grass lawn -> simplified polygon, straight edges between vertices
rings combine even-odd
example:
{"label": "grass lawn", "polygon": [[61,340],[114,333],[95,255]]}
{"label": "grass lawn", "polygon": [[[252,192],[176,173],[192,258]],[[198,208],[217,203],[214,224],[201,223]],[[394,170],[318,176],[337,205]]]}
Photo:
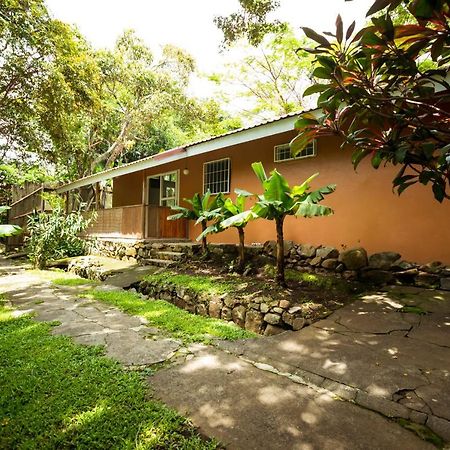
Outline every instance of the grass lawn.
{"label": "grass lawn", "polygon": [[258,336],[246,330],[240,328],[236,325],[222,320],[205,317],[192,314],[173,305],[163,300],[145,300],[139,295],[133,292],[121,291],[104,291],[94,289],[82,295],[96,300],[110,304],[129,314],[138,315],[146,318],[150,324],[169,331],[174,337],[179,338],[186,342],[211,342],[212,338],[216,338],[232,340],[254,337]]}
{"label": "grass lawn", "polygon": [[221,294],[233,292],[236,288],[236,284],[238,284],[239,280],[238,278],[235,282],[221,280],[216,277],[199,275],[181,274],[177,274],[173,272],[164,272],[160,273],[145,276],[144,280],[160,284],[163,283],[170,283],[176,286],[180,286],[195,292],[219,295]]}
{"label": "grass lawn", "polygon": [[53,449],[110,449],[206,449],[217,448],[214,442],[202,440],[187,421],[160,403],[149,399],[146,386],[138,373],[124,371],[119,364],[103,356],[101,348],[76,345],[67,337],[52,336],[48,333],[52,325],[34,322],[28,317],[13,318],[8,310],[0,304],[0,448]]}

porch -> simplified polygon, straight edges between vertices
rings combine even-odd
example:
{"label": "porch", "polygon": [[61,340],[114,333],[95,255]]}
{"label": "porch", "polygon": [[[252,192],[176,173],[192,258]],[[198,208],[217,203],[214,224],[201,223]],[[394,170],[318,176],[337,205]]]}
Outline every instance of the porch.
{"label": "porch", "polygon": [[87,230],[85,234],[88,236],[106,238],[135,239],[186,239],[188,236],[188,226],[187,221],[183,219],[174,221],[167,220],[167,217],[174,213],[170,207],[153,205],[137,204],[139,205],[133,205],[114,207],[107,209],[99,209],[95,211],[96,219]]}

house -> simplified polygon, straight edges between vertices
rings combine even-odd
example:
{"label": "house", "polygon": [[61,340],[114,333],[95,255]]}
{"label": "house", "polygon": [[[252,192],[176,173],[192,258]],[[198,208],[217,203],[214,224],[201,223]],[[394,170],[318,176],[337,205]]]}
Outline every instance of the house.
{"label": "house", "polygon": [[[439,203],[434,199],[429,187],[414,185],[400,196],[392,192],[392,180],[398,168],[386,167],[375,171],[368,162],[363,162],[355,172],[351,163],[349,151],[341,150],[339,139],[334,136],[322,137],[304,150],[299,157],[292,159],[287,143],[296,135],[294,124],[297,114],[289,114],[276,119],[194,143],[92,175],[60,187],[56,192],[67,195],[84,187],[111,180],[113,185],[112,208],[99,210],[96,224],[89,229],[89,234],[106,239],[173,239],[188,238],[194,241],[200,232],[199,226],[181,221],[167,221],[167,216],[172,214],[170,207],[199,192],[209,189],[214,193],[223,192],[232,195],[236,187],[259,193],[261,187],[250,166],[252,162],[262,161],[267,171],[277,168],[292,183],[298,183],[317,171],[321,175],[315,179],[313,187],[333,183],[337,184],[336,192],[323,201],[335,210],[334,216],[300,220],[289,216],[285,223],[285,239],[317,245],[329,245],[338,248],[364,247],[370,253],[390,250],[401,253],[404,259],[423,263],[435,260],[450,264],[450,202]],[[272,223],[258,220],[249,224],[246,230],[246,243],[261,243],[275,238],[275,228]],[[210,237],[211,242],[235,243],[238,235],[233,229]]]}

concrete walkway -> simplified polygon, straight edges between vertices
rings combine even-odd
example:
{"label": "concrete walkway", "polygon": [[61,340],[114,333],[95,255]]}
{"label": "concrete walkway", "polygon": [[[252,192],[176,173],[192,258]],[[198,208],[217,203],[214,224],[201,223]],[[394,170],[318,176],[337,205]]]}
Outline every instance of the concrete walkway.
{"label": "concrete walkway", "polygon": [[[124,314],[110,306],[77,297],[75,288],[58,287],[34,274],[16,269],[0,276],[0,292],[6,293],[18,313],[35,312],[37,320],[62,322],[51,332],[66,335],[83,344],[103,344],[107,355],[117,359],[126,366],[148,366],[165,360],[171,363],[148,379],[157,397],[191,418],[200,431],[223,442],[227,449],[429,449],[435,448],[387,417],[405,417],[416,422],[427,421],[427,425],[445,435],[450,402],[449,396],[448,297],[429,291],[382,293],[341,309],[327,319],[299,332],[288,332],[277,336],[237,342],[220,342],[217,347],[194,345],[180,351],[182,344],[154,328],[147,326],[144,319]],[[421,316],[397,311],[406,302],[430,312]],[[177,353],[185,356],[173,358]]]}

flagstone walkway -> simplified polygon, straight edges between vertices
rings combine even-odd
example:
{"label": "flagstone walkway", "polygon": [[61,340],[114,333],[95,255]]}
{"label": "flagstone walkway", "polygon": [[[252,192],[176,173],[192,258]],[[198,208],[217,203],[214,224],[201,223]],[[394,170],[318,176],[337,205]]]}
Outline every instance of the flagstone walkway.
{"label": "flagstone walkway", "polygon": [[[69,336],[84,345],[103,344],[107,355],[116,359],[126,366],[145,367],[165,361],[170,363],[148,379],[155,395],[190,418],[200,431],[219,440],[229,449],[430,449],[434,447],[399,425],[396,420],[403,418],[416,423],[424,423],[449,441],[450,385],[450,294],[420,290],[392,290],[374,295],[341,309],[328,318],[298,332],[287,332],[276,336],[236,342],[220,342],[217,346],[191,345],[187,350],[181,343],[155,328],[149,327],[143,318],[127,315],[113,307],[77,296],[77,289],[53,285],[36,274],[13,268],[0,267],[0,292],[5,293],[18,314],[33,312],[37,320],[61,322],[51,332]],[[104,289],[118,289],[105,284]]]}

